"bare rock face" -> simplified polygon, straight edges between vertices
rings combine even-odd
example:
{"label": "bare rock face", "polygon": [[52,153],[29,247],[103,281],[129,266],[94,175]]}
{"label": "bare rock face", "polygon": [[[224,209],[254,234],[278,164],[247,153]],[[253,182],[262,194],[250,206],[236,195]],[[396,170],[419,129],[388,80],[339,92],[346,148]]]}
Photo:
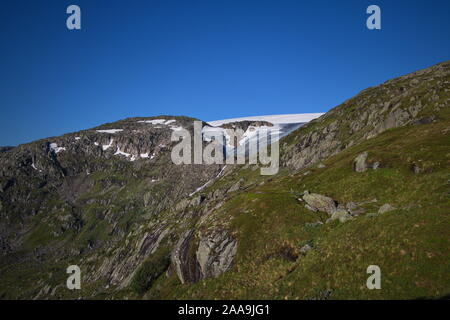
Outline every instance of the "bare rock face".
{"label": "bare rock face", "polygon": [[356,157],[354,161],[354,170],[357,172],[364,172],[366,171],[368,167],[366,162],[368,155],[368,153],[367,152],[363,152]]}
{"label": "bare rock face", "polygon": [[115,250],[111,251],[111,256],[103,260],[102,265],[98,268],[89,272],[89,276],[87,276],[87,280],[92,281],[96,281],[106,276],[109,284],[118,285],[119,288],[123,288],[129,285],[135,273],[143,261],[157,250],[165,237],[169,235],[170,229],[163,225],[161,226],[156,226],[154,229],[139,236],[139,240],[133,243],[126,241],[124,245]]}
{"label": "bare rock face", "polygon": [[196,254],[197,260],[201,268],[202,278],[211,277],[216,277],[226,271],[232,266],[233,260],[237,250],[237,241],[228,236],[227,232],[220,232],[201,239],[199,243],[199,246]]}
{"label": "bare rock face", "polygon": [[311,209],[312,210],[314,211],[314,209],[318,211],[325,212],[331,215],[336,211],[336,205],[335,201],[331,198],[323,195],[312,193],[306,192],[303,197],[303,199]]}
{"label": "bare rock face", "polygon": [[196,259],[195,256],[191,255],[190,252],[191,241],[194,234],[194,230],[187,230],[182,234],[173,251],[171,257],[171,261],[179,278],[182,283],[193,282],[198,282],[201,278],[200,268]]}
{"label": "bare rock face", "polygon": [[237,249],[237,241],[228,235],[226,231],[217,232],[204,237],[199,240],[197,249],[195,252],[194,230],[188,230],[182,234],[172,253],[171,258],[172,264],[179,278],[182,283],[192,282],[196,282],[204,278],[212,277],[216,277],[223,273],[231,268]]}

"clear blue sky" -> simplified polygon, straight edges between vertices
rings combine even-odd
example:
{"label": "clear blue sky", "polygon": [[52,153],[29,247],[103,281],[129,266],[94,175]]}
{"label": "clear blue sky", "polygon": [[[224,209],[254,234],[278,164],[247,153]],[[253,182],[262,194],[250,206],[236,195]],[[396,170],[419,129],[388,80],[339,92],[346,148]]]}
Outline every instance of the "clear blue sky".
{"label": "clear blue sky", "polygon": [[[12,145],[83,129],[133,116],[151,116],[163,114],[184,115],[210,120],[252,115],[289,113],[324,112],[356,94],[363,89],[401,75],[450,59],[450,0],[423,1],[379,0],[364,1],[213,0],[204,1],[184,0],[141,1],[85,0],[0,0],[0,145]],[[382,12],[382,31],[369,31],[366,27],[366,7],[371,4],[380,5]],[[69,31],[66,27],[66,7],[71,4],[80,5],[82,13],[82,31]]]}

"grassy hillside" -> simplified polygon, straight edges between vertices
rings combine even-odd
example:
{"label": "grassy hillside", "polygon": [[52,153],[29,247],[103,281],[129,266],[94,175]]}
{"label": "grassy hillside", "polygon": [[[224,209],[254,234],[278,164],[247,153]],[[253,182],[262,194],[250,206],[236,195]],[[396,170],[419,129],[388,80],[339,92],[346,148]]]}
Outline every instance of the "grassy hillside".
{"label": "grassy hillside", "polygon": [[[235,268],[215,279],[207,279],[194,284],[181,285],[174,275],[168,279],[164,275],[150,293],[156,298],[233,299],[309,299],[313,298],[352,299],[396,299],[445,296],[450,293],[450,279],[447,274],[450,269],[450,238],[448,233],[450,222],[450,123],[448,115],[443,111],[440,116],[447,119],[436,123],[393,129],[324,161],[325,167],[304,169],[292,175],[284,175],[264,184],[236,194],[215,214],[218,219],[223,215],[230,215],[232,219],[231,228],[240,240]],[[328,214],[309,211],[298,198],[305,189],[332,197],[339,203],[368,202],[361,206],[365,211],[353,220],[343,223],[337,221],[325,223]],[[379,265],[382,273],[382,290],[368,290],[366,286],[366,270],[369,265]],[[368,150],[368,162],[380,161],[380,168],[360,173],[353,171],[353,161],[357,155]],[[377,215],[377,210],[385,203],[391,204],[396,210]],[[306,244],[312,245],[312,250],[305,253],[299,251]],[[318,220],[324,223],[315,225]]]}

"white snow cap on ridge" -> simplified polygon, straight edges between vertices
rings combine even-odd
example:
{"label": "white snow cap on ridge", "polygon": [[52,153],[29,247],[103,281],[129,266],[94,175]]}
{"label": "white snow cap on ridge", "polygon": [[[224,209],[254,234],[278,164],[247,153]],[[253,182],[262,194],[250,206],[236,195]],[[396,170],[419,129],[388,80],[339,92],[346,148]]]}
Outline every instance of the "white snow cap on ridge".
{"label": "white snow cap on ridge", "polygon": [[227,123],[243,121],[265,121],[269,122],[273,124],[301,123],[305,123],[317,118],[325,113],[304,113],[302,114],[291,114],[273,115],[253,116],[220,120],[210,121],[207,123],[213,126],[219,126]]}
{"label": "white snow cap on ridge", "polygon": [[244,146],[248,144],[252,141],[262,141],[263,136],[270,135],[273,143],[292,132],[312,120],[319,117],[324,113],[310,113],[308,114],[291,114],[258,116],[254,116],[212,121],[207,123],[211,126],[206,126],[202,128],[203,139],[206,141],[211,141],[213,136],[218,133],[222,133],[226,140],[225,144],[227,152],[233,152],[235,146],[228,131],[233,129],[226,129],[219,126],[229,123],[245,121],[265,121],[274,125],[272,126],[268,126],[264,125],[260,126],[249,126],[238,142],[240,146]]}
{"label": "white snow cap on ridge", "polygon": [[147,123],[155,125],[158,124],[163,124],[167,125],[172,123],[177,121],[173,119],[169,120],[163,119],[154,119],[152,120],[141,120],[137,122],[140,123]]}
{"label": "white snow cap on ridge", "polygon": [[[152,120],[141,120],[137,122],[140,123],[146,123],[154,125],[168,125],[172,124],[176,122],[176,120],[172,119],[168,120],[164,119],[154,119]],[[179,131],[185,129],[183,128],[184,127],[171,125],[169,128],[174,131]],[[158,126],[154,128],[164,128],[159,126]]]}
{"label": "white snow cap on ridge", "polygon": [[96,130],[97,132],[102,133],[108,133],[112,134],[123,131],[123,129],[110,129],[106,130]]}

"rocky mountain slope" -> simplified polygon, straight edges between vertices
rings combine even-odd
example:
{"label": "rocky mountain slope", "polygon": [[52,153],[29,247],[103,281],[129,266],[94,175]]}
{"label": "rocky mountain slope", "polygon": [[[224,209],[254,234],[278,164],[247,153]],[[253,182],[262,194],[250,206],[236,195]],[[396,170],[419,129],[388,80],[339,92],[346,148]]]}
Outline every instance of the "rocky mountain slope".
{"label": "rocky mountain slope", "polygon": [[[256,165],[172,165],[170,133],[182,127],[192,131],[193,119],[182,117],[133,118],[58,137],[46,139],[2,151],[0,157],[0,298],[58,299],[63,298],[130,299],[210,298],[327,299],[439,298],[450,293],[448,238],[450,196],[450,62],[445,62],[368,89],[280,140],[282,167],[277,176],[261,176]],[[73,264],[80,266],[82,273],[82,289],[71,291],[66,288],[66,267]],[[382,271],[382,290],[368,290],[365,285],[368,265],[378,265]]]}

